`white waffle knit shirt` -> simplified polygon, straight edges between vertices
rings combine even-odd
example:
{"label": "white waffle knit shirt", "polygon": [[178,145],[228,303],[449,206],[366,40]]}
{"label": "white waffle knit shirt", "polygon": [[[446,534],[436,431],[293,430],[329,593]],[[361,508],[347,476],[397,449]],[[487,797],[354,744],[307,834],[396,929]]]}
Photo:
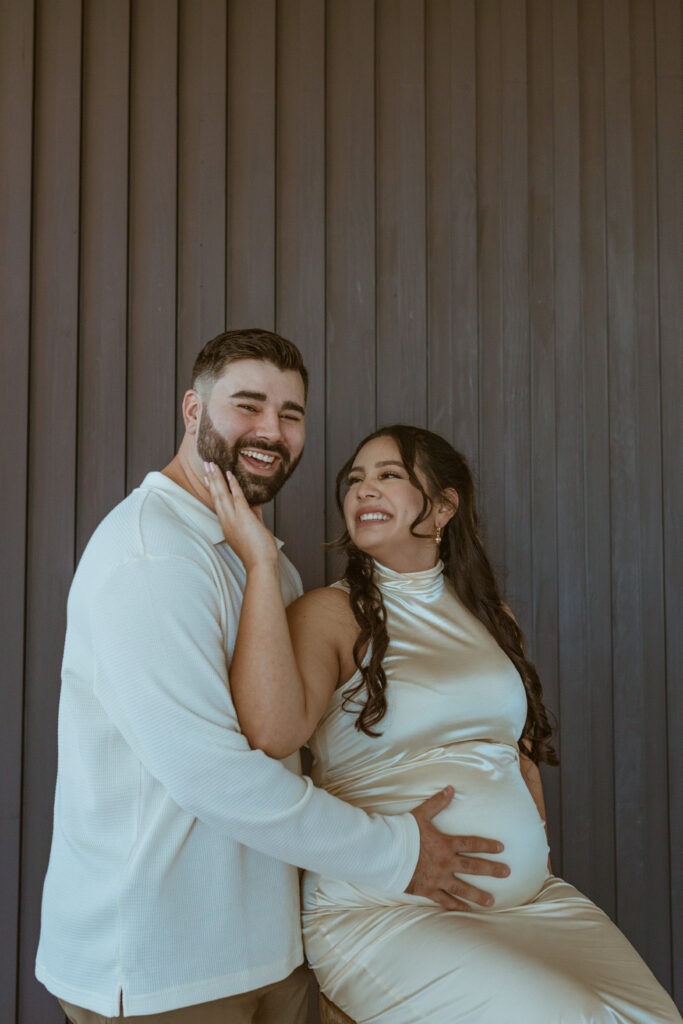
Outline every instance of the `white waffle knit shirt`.
{"label": "white waffle knit shirt", "polygon": [[[400,892],[407,886],[418,858],[419,834],[414,816],[373,817],[328,795],[300,775],[298,754],[281,763],[251,749],[241,733],[228,688],[228,667],[234,646],[245,579],[244,567],[225,541],[214,513],[164,475],[155,471],[99,525],[81,559],[69,595],[59,715],[59,751],[52,846],[44,888],[36,976],[57,997],[108,1016],[157,1013],[254,989],[286,977],[302,960],[297,864],[330,877]],[[300,576],[281,552],[283,596],[288,603],[301,593]]]}

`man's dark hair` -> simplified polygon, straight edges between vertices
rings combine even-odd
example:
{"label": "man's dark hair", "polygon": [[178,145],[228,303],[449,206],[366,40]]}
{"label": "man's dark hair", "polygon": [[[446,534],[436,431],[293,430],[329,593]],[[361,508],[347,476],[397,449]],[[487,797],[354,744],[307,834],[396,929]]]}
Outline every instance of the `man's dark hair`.
{"label": "man's dark hair", "polygon": [[301,353],[295,344],[281,336],[272,332],[256,328],[225,331],[209,341],[198,354],[193,367],[192,378],[193,388],[211,386],[220,378],[228,365],[239,360],[252,359],[270,362],[281,370],[292,370],[299,373],[303,379],[305,397],[308,391],[308,375]]}

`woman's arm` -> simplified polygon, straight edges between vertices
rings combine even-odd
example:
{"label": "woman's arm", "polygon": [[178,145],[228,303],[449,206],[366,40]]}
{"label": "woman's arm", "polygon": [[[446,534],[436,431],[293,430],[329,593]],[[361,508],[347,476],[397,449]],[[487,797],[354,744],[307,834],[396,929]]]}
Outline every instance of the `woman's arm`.
{"label": "woman's arm", "polygon": [[231,693],[242,731],[251,745],[279,759],[295,751],[310,738],[339,680],[339,660],[337,649],[340,602],[346,602],[345,595],[325,588],[309,593],[294,603],[290,615],[303,664],[297,664],[281,592],[277,546],[272,535],[250,508],[234,476],[225,479],[216,468],[207,477],[215,508],[225,536],[245,566],[247,578],[240,615],[238,633],[229,672]]}
{"label": "woman's arm", "polygon": [[[547,837],[547,819],[541,777],[539,769],[536,763],[524,752],[528,747],[526,741],[520,740],[520,767],[523,778],[536,805],[540,816],[544,823]],[[548,860],[548,871],[552,873],[550,854]]]}

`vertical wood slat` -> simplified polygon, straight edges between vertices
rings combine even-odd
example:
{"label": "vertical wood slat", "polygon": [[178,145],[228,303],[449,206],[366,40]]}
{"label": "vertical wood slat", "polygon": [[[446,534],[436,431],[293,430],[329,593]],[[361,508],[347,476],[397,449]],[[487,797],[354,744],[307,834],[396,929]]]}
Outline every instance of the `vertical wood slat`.
{"label": "vertical wood slat", "polygon": [[502,177],[504,157],[502,150],[502,93],[501,0],[485,0],[477,6],[477,159],[479,192],[478,225],[479,249],[478,309],[479,329],[479,503],[486,529],[485,541],[497,575],[505,574],[505,553],[504,448],[499,442],[505,431],[502,349],[503,297],[501,291],[503,275],[502,260],[503,231],[502,220]]}
{"label": "vertical wood slat", "polygon": [[275,320],[275,220],[276,64],[276,0],[231,0],[228,6],[228,137],[227,176],[228,232],[227,283],[227,328],[254,327],[273,329]]}
{"label": "vertical wood slat", "polygon": [[149,470],[166,465],[173,450],[176,418],[176,286],[177,84],[178,13],[176,0],[148,0],[131,6],[130,204],[129,229],[129,309],[127,403],[127,491],[137,486]]}
{"label": "vertical wood slat", "polygon": [[479,455],[477,292],[477,201],[475,0],[432,0],[426,8],[426,102],[428,338],[428,427],[448,438],[462,451],[476,473]]}
{"label": "vertical wood slat", "polygon": [[596,823],[590,833],[572,826],[577,806],[591,807],[591,790],[597,783],[592,770],[595,736],[585,722],[585,709],[590,706],[593,687],[585,657],[586,601],[584,459],[585,441],[583,415],[584,365],[581,333],[580,238],[578,40],[578,13],[574,3],[555,4],[552,19],[553,84],[554,232],[556,374],[557,544],[559,655],[559,683],[561,692],[573,695],[564,703],[561,724],[561,745],[565,762],[572,767],[562,778],[562,807],[563,869],[583,891],[594,889],[592,875],[596,867],[591,853]]}
{"label": "vertical wood slat", "polygon": [[584,380],[584,474],[585,484],[586,632],[583,640],[590,690],[588,725],[593,738],[591,746],[593,784],[588,808],[594,861],[590,893],[613,918],[616,913],[616,884],[614,797],[614,741],[612,667],[611,547],[608,356],[606,215],[604,201],[606,185],[605,152],[604,42],[602,4],[580,0],[578,14],[580,69],[581,275]]}
{"label": "vertical wood slat", "polygon": [[424,147],[425,130],[424,61],[424,8],[419,0],[376,0],[376,79],[377,271],[376,296],[377,410],[378,426],[400,421],[424,427],[427,419],[426,366],[426,287],[425,218],[426,194]]}
{"label": "vertical wood slat", "polygon": [[683,673],[683,653],[682,632],[678,626],[683,618],[683,547],[680,528],[680,511],[683,506],[683,476],[680,471],[680,455],[683,443],[679,398],[683,390],[683,348],[680,343],[683,320],[683,291],[680,286],[680,265],[683,252],[683,192],[680,185],[683,150],[680,128],[683,118],[683,12],[676,0],[659,0],[654,4],[657,83],[656,97],[659,297],[661,357],[663,531],[663,557],[666,639],[665,643],[666,663],[668,730],[671,884],[673,991],[679,1005],[683,1005],[683,861],[680,855],[683,843],[683,747],[680,742],[680,724],[683,720],[683,694],[680,683]]}
{"label": "vertical wood slat", "polygon": [[666,748],[662,702],[663,680],[650,670],[644,632],[649,623],[647,603],[658,598],[647,577],[648,544],[641,531],[641,518],[647,514],[648,497],[641,486],[647,461],[653,457],[642,417],[645,410],[640,390],[639,343],[636,332],[638,297],[638,210],[646,200],[633,145],[636,110],[632,102],[641,85],[632,78],[633,29],[627,5],[618,0],[605,0],[605,60],[606,116],[611,127],[607,137],[607,206],[610,432],[611,436],[613,649],[614,653],[616,820],[618,889],[617,898],[618,923],[636,943],[657,976],[666,984],[670,983],[668,859],[660,853],[666,832],[666,779],[661,752]]}
{"label": "vertical wood slat", "polygon": [[77,559],[98,523],[125,494],[126,417],[127,235],[128,173],[128,92],[129,0],[111,0],[84,7],[80,259],[80,306],[77,511]]}
{"label": "vertical wood slat", "polygon": [[4,953],[0,963],[0,1019],[15,1020],[19,908],[21,793],[25,604],[26,494],[27,473],[30,303],[31,184],[33,77],[33,5],[19,0],[6,0],[0,4],[0,164],[3,170],[0,180],[0,378],[5,384],[5,397],[0,410],[0,435],[12,442],[0,448],[0,478],[4,483],[0,515],[0,539],[4,580],[0,600],[0,620],[5,631],[3,646],[3,712],[0,724],[0,858],[0,945]]}
{"label": "vertical wood slat", "polygon": [[[228,108],[226,186],[227,219],[226,294],[226,326],[231,329],[246,327],[275,328],[276,84],[276,22],[276,0],[232,0],[228,6],[227,104]],[[274,502],[264,508],[264,518],[270,529],[274,528]]]}
{"label": "vertical wood slat", "polygon": [[28,541],[21,892],[18,1012],[22,1021],[60,1022],[64,1018],[53,998],[34,981],[34,961],[39,932],[42,885],[49,854],[56,761],[56,722],[67,591],[73,571],[75,538],[79,197],[81,47],[81,5],[79,0],[61,0],[36,6],[36,50],[32,270]]}
{"label": "vertical wood slat", "polygon": [[[525,632],[529,630],[533,604],[532,540],[531,535],[530,374],[529,320],[528,305],[519,298],[526,292],[528,272],[528,160],[526,16],[526,0],[508,0],[500,5],[500,24],[502,68],[500,145],[501,149],[500,236],[501,279],[500,290],[502,304],[500,334],[504,428],[503,499],[505,513],[503,541],[506,595]],[[498,443],[489,435],[489,444]]]}
{"label": "vertical wood slat", "polygon": [[640,724],[645,768],[638,784],[638,798],[647,804],[646,825],[647,836],[646,857],[650,863],[651,889],[647,894],[648,922],[630,909],[631,928],[637,930],[641,947],[662,984],[671,987],[670,888],[670,866],[667,854],[668,818],[667,768],[666,673],[663,583],[662,491],[661,442],[662,438],[658,290],[656,131],[656,87],[654,13],[650,0],[638,0],[631,4],[632,145],[634,193],[633,229],[634,235],[635,390],[633,395],[638,427],[638,522],[642,596],[640,600],[643,674],[639,701],[644,711]]}
{"label": "vertical wood slat", "polygon": [[226,7],[223,0],[181,0],[179,15],[178,220],[178,287],[176,409],[176,443],[182,437],[184,430],[180,408],[183,394],[190,387],[192,365],[200,348],[225,327],[226,243],[225,233],[226,117]]}
{"label": "vertical wood slat", "polygon": [[[277,532],[288,539],[287,554],[300,569],[306,589],[323,584],[325,578],[324,535],[325,509],[325,410],[324,406],[325,256],[325,193],[324,189],[325,131],[325,26],[324,7],[316,0],[283,0],[278,4],[277,91],[277,185],[276,320],[278,332],[294,341],[300,347],[311,377],[307,409],[307,445],[300,469],[276,499],[275,521]],[[302,528],[304,509],[306,525]]]}
{"label": "vertical wood slat", "polygon": [[[546,705],[558,716],[561,712],[558,653],[557,532],[556,386],[555,335],[554,198],[552,12],[544,0],[533,0],[528,9],[529,114],[529,264],[528,299],[530,323],[531,422],[532,555],[534,582],[533,627],[530,638],[530,648],[542,682]],[[562,873],[561,788],[563,772],[561,767],[543,772],[554,872]],[[561,758],[560,737],[556,732],[554,742]]]}
{"label": "vertical wood slat", "polygon": [[[375,345],[374,72],[374,9],[366,0],[332,0],[328,3],[327,30],[326,279],[326,489],[328,497],[326,512],[326,539],[332,539],[343,528],[333,498],[336,475],[361,438],[375,429]],[[330,552],[327,561],[327,582],[338,578],[343,563]]]}

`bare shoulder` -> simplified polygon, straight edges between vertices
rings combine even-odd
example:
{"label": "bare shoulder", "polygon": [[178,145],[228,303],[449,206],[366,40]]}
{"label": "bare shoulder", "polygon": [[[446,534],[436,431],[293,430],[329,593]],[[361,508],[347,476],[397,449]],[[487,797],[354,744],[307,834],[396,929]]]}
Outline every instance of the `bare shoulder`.
{"label": "bare shoulder", "polygon": [[334,587],[320,587],[307,592],[287,607],[288,618],[297,620],[315,618],[325,621],[331,619],[339,622],[339,618],[355,621],[351,609],[347,593],[342,589]]}
{"label": "bare shoulder", "polygon": [[353,644],[359,630],[346,592],[340,588],[322,587],[308,592],[288,606],[287,613],[290,630],[298,635],[316,633],[322,638],[326,638],[339,650]]}

